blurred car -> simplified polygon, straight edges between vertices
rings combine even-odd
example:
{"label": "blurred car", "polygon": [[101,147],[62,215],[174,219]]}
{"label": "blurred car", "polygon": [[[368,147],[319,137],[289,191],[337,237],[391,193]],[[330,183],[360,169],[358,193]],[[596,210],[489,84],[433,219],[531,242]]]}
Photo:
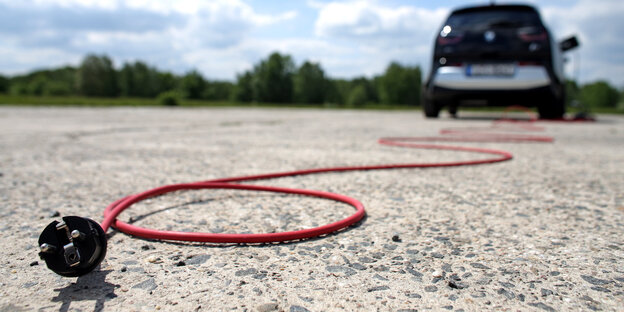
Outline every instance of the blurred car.
{"label": "blurred car", "polygon": [[565,83],[562,52],[575,48],[578,44],[576,38],[572,37],[558,44],[543,22],[537,9],[529,5],[489,5],[470,7],[454,10],[444,23],[436,39],[433,56],[433,62],[429,76],[423,86],[423,108],[426,117],[436,118],[443,107],[448,107],[450,115],[455,116],[458,106],[500,106],[519,105],[537,108],[541,118],[561,118],[565,112]]}

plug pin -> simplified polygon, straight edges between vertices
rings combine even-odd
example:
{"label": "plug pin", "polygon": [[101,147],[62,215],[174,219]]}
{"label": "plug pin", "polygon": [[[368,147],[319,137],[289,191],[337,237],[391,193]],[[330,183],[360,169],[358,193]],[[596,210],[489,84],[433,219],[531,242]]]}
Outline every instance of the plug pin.
{"label": "plug pin", "polygon": [[40,251],[43,253],[53,253],[56,249],[56,247],[47,243],[44,243],[40,245]]}
{"label": "plug pin", "polygon": [[70,243],[64,246],[64,256],[66,264],[71,267],[75,267],[80,265],[81,258],[79,250],[73,243]]}
{"label": "plug pin", "polygon": [[68,229],[66,223],[63,221],[61,221],[56,224],[56,229],[59,230],[66,230]]}
{"label": "plug pin", "polygon": [[81,240],[86,236],[83,233],[78,230],[73,230],[71,233],[72,240],[73,239]]}

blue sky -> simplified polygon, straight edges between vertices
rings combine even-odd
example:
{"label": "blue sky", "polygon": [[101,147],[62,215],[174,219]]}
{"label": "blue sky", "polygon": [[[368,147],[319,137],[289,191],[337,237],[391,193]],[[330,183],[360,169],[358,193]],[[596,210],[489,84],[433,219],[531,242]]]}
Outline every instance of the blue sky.
{"label": "blue sky", "polygon": [[[434,37],[451,9],[460,6],[489,3],[489,1],[362,0],[346,1],[314,0],[303,1],[253,0],[170,1],[140,0],[0,0],[0,73],[7,75],[24,73],[36,69],[79,64],[86,53],[106,54],[113,59],[117,67],[128,61],[142,60],[157,68],[181,74],[192,69],[198,69],[206,78],[234,80],[236,75],[252,68],[258,61],[274,51],[291,55],[298,64],[308,60],[320,63],[330,77],[348,78],[381,74],[391,60],[410,65],[420,65],[427,71]],[[568,55],[567,71],[569,76],[585,82],[606,79],[618,87],[624,87],[624,18],[624,0],[544,0],[531,2],[540,8],[543,18],[558,39],[576,33],[582,44],[581,49]]]}

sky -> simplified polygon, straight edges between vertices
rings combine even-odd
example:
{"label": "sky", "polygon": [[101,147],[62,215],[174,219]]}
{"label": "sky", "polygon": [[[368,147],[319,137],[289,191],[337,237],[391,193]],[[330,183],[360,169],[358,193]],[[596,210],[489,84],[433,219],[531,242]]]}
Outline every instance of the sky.
{"label": "sky", "polygon": [[[392,60],[407,65],[419,65],[428,72],[434,39],[451,9],[476,4],[486,4],[490,1],[443,0],[439,1],[415,0],[356,0],[350,1],[306,0],[180,0],[176,1],[132,0],[0,0],[0,73],[6,75],[22,74],[36,69],[51,68],[67,65],[77,66],[87,53],[107,54],[119,69],[125,62],[143,61],[159,69],[181,74],[195,69],[211,80],[232,80],[275,51],[292,56],[297,66],[306,61],[319,62],[329,77],[337,78],[370,77],[381,74]],[[622,89],[624,84],[624,0],[528,0],[540,9],[542,17],[557,39],[577,34],[582,48],[567,54],[567,76],[585,83],[603,79]]]}

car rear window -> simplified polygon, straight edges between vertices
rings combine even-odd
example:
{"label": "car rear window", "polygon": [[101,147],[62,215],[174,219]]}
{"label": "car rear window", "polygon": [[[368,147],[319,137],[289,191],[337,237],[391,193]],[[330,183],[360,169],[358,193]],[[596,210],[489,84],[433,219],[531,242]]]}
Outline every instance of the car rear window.
{"label": "car rear window", "polygon": [[473,29],[477,30],[481,29],[498,28],[511,28],[533,26],[537,26],[541,25],[539,14],[536,11],[529,9],[520,10],[516,9],[490,9],[480,11],[462,11],[453,13],[448,19],[446,23],[454,29]]}

